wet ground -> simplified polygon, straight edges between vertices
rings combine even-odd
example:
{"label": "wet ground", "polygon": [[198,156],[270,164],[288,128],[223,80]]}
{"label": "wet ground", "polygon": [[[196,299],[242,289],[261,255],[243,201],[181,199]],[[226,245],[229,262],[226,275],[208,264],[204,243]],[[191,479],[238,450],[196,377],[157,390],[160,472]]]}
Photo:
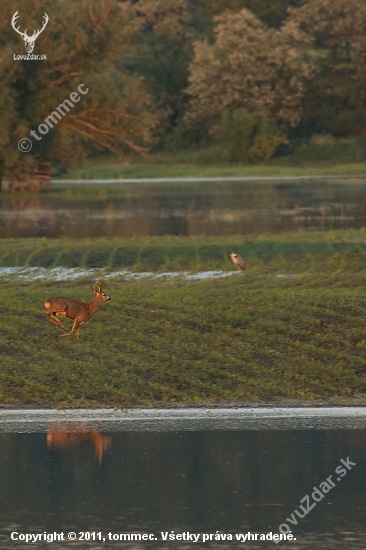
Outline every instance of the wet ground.
{"label": "wet ground", "polygon": [[182,278],[186,280],[196,280],[213,279],[241,275],[239,271],[228,271],[217,270],[203,271],[194,273],[182,272],[164,272],[157,274],[148,271],[140,272],[131,272],[127,270],[117,270],[111,271],[105,270],[85,269],[60,267],[48,269],[37,267],[26,268],[18,267],[0,267],[0,277],[2,278],[14,280],[14,278],[24,279],[28,281],[45,280],[59,281],[72,280],[88,277],[93,279],[101,277],[104,279],[116,279],[137,280],[145,278],[162,279]]}

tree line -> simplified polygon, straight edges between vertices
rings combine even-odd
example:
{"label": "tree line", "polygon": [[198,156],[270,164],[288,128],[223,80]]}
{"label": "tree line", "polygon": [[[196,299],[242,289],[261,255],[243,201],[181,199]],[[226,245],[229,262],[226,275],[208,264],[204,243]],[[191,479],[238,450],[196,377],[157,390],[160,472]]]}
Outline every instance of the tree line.
{"label": "tree line", "polygon": [[[206,143],[220,143],[231,161],[259,161],[268,159],[291,140],[322,134],[344,137],[356,137],[366,134],[366,5],[364,0],[227,0],[82,0],[31,0],[20,7],[17,22],[20,31],[40,29],[44,12],[50,17],[48,24],[35,43],[35,53],[45,54],[48,59],[37,61],[17,59],[25,52],[24,43],[10,23],[16,10],[11,0],[1,0],[0,101],[2,116],[0,122],[0,166],[3,174],[26,169],[36,162],[48,160],[62,169],[75,165],[84,159],[110,150],[123,159],[132,153],[144,153],[157,147],[174,150]],[[17,142],[29,136],[82,82],[90,91],[26,154],[18,150]]]}

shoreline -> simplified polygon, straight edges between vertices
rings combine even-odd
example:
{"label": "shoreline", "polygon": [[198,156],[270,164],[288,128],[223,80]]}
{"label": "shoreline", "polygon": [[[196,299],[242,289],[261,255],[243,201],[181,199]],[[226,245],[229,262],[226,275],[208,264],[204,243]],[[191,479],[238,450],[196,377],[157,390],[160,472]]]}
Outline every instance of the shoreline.
{"label": "shoreline", "polygon": [[49,430],[65,432],[106,431],[110,432],[143,431],[155,432],[166,431],[247,430],[313,430],[366,429],[366,407],[280,407],[216,408],[212,407],[200,408],[186,408],[158,409],[154,408],[108,409],[32,409],[0,410],[0,433],[43,433]]}
{"label": "shoreline", "polygon": [[50,183],[57,184],[119,184],[142,183],[198,183],[221,182],[225,181],[232,182],[258,182],[262,181],[267,182],[285,181],[285,182],[310,180],[327,179],[332,179],[339,180],[352,178],[353,179],[364,179],[366,174],[341,174],[305,175],[265,176],[216,176],[214,177],[206,176],[168,177],[148,177],[126,178],[94,178],[90,179],[86,178],[80,179],[52,179]]}
{"label": "shoreline", "polygon": [[366,398],[341,398],[333,397],[326,401],[311,401],[292,399],[280,401],[238,402],[217,402],[207,403],[203,402],[195,403],[163,402],[145,406],[137,404],[126,406],[122,405],[118,406],[104,403],[97,407],[72,407],[68,408],[34,404],[24,405],[5,403],[0,403],[0,415],[5,411],[38,411],[46,414],[50,411],[92,411],[97,413],[101,411],[123,412],[152,410],[157,411],[188,410],[228,410],[233,409],[248,410],[252,409],[261,410],[270,410],[289,409],[296,410],[325,409],[359,409],[366,408]]}

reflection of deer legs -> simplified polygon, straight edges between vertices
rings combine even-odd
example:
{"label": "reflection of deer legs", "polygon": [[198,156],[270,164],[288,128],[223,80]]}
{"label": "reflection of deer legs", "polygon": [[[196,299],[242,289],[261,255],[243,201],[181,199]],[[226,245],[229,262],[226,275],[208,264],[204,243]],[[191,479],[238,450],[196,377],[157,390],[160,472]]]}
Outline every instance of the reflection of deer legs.
{"label": "reflection of deer legs", "polygon": [[59,319],[52,313],[48,313],[47,309],[46,311],[44,312],[48,314],[48,321],[51,323],[61,327],[62,328],[66,331],[68,331],[67,327],[63,325]]}
{"label": "reflection of deer legs", "polygon": [[64,337],[72,335],[75,331],[76,333],[76,338],[80,337],[79,336],[79,324],[80,324],[78,320],[76,319],[75,319],[73,324],[71,332],[67,334],[60,334],[56,337]]}

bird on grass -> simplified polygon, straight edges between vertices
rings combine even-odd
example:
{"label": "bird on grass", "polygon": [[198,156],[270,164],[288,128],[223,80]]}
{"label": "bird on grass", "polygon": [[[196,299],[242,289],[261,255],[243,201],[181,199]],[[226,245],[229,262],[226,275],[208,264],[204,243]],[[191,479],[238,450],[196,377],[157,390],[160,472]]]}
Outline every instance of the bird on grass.
{"label": "bird on grass", "polygon": [[237,266],[239,271],[243,271],[246,270],[246,265],[244,260],[241,255],[238,254],[234,252],[230,253],[228,255],[233,263],[233,264]]}

